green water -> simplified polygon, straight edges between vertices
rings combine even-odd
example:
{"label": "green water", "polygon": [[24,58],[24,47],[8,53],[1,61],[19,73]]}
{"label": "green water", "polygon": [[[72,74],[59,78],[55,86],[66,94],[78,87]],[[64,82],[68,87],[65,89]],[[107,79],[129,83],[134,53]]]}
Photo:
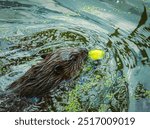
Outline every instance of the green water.
{"label": "green water", "polygon": [[150,111],[150,83],[149,79],[150,75],[150,18],[149,20],[150,12],[150,0],[62,0],[22,0],[4,1],[0,1],[0,84],[2,91],[8,85],[25,73],[33,64],[35,64],[41,60],[40,54],[51,52],[49,51],[62,47],[72,46],[73,47],[78,46],[85,47],[89,50],[94,49],[103,49],[106,53],[105,57],[99,61],[91,61],[89,58],[83,69],[78,76],[79,77],[72,82],[67,82],[60,88],[51,93],[53,103],[49,106],[49,111]]}

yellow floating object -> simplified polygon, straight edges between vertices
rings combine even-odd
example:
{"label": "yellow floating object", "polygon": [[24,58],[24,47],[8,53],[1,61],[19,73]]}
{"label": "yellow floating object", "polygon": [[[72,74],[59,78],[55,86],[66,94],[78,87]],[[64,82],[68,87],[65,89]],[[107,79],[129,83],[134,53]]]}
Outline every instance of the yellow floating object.
{"label": "yellow floating object", "polygon": [[102,50],[96,49],[94,50],[90,50],[88,54],[89,57],[93,60],[98,60],[103,58],[105,54],[106,53]]}

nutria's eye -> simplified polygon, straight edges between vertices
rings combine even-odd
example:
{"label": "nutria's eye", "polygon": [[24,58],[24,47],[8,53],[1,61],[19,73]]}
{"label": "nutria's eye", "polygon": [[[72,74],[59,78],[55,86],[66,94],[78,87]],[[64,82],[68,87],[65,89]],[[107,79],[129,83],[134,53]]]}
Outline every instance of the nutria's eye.
{"label": "nutria's eye", "polygon": [[78,57],[78,55],[72,55],[71,58],[72,61],[77,61]]}
{"label": "nutria's eye", "polygon": [[54,68],[55,73],[59,74],[63,72],[63,66],[59,65],[56,65]]}

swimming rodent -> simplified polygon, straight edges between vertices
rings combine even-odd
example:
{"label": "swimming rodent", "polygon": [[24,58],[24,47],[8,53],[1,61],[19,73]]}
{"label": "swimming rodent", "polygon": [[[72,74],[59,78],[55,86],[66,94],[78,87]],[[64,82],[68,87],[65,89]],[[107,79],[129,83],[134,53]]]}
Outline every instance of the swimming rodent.
{"label": "swimming rodent", "polygon": [[20,96],[32,97],[35,96],[37,97],[45,95],[50,90],[58,86],[58,85],[61,81],[69,79],[74,76],[76,72],[80,69],[84,61],[87,56],[87,50],[84,48],[68,48],[64,49],[63,47],[63,49],[59,49],[54,52],[48,54],[43,61],[33,66],[20,78],[8,86],[7,90],[12,90]]}
{"label": "swimming rodent", "polygon": [[[83,48],[75,48],[69,47],[67,48],[61,48],[57,50],[46,55],[42,61],[33,66],[21,77],[17,80],[11,84],[6,88],[5,95],[10,94],[9,97],[12,94],[18,97],[22,98],[41,97],[42,97],[49,93],[52,89],[57,88],[60,83],[65,80],[67,80],[73,77],[81,68],[87,57],[88,53],[87,49]],[[1,103],[0,105],[1,107]]]}

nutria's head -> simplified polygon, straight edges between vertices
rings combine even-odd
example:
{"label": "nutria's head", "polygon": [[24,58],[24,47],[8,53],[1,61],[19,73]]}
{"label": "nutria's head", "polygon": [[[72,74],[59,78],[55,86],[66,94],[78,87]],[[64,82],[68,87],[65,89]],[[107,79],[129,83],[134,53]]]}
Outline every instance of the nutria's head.
{"label": "nutria's head", "polygon": [[10,85],[8,89],[14,89],[12,90],[16,92],[21,96],[25,96],[29,97],[36,96],[42,96],[44,95],[52,89],[58,86],[58,84],[64,80],[70,79],[72,77],[76,74],[76,72],[80,70],[88,54],[88,51],[84,48],[62,48],[48,54],[43,61],[34,66],[33,66],[19,79]]}
{"label": "nutria's head", "polygon": [[55,78],[63,77],[61,78],[67,79],[71,78],[81,67],[87,56],[87,50],[83,48],[68,48],[64,49],[60,49],[55,51],[56,52],[51,53],[47,56],[46,56],[45,60],[43,64],[44,64],[43,68],[45,69],[45,73],[49,73],[54,74],[52,75],[57,77]]}

